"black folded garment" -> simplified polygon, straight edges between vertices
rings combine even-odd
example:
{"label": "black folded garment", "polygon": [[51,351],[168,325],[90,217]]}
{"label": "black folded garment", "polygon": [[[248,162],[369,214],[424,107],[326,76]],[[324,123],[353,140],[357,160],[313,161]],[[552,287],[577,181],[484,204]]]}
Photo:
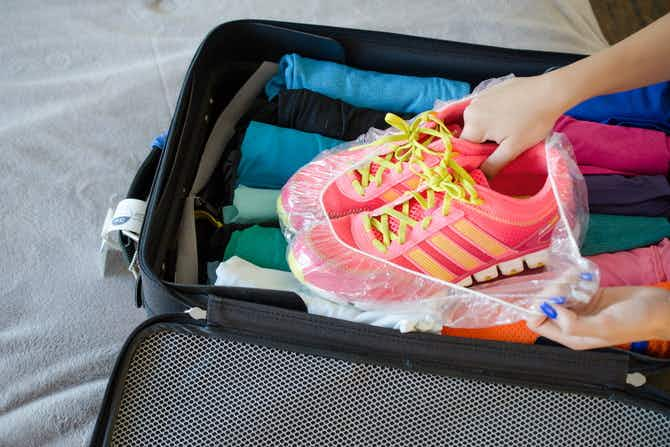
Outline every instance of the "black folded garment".
{"label": "black folded garment", "polygon": [[282,90],[278,96],[278,122],[280,126],[293,128],[307,132],[317,133],[329,137],[347,141],[352,140],[365,133],[371,128],[385,129],[389,127],[384,118],[386,114],[379,111],[355,107],[338,99],[333,99],[329,97],[309,90],[302,89],[300,90]]}
{"label": "black folded garment", "polygon": [[[389,127],[384,118],[386,113],[370,109],[358,108],[339,100],[305,89],[298,90],[282,90],[275,99],[264,107],[257,107],[252,114],[253,120],[321,135],[347,141],[353,140],[365,133],[371,128],[385,129]],[[407,119],[412,115],[403,115],[402,117]]]}

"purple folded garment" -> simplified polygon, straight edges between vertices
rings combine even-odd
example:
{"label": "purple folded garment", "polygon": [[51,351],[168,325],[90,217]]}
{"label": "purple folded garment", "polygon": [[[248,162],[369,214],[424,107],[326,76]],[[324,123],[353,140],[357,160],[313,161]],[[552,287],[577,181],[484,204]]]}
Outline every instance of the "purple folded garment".
{"label": "purple folded garment", "polygon": [[588,192],[589,208],[592,213],[658,217],[662,216],[670,217],[670,184],[665,176],[660,175],[652,176],[639,176],[629,177],[618,175],[586,175],[585,178]]}
{"label": "purple folded garment", "polygon": [[665,133],[655,130],[609,125],[585,121],[576,120],[567,116],[563,116],[559,119],[554,127],[554,131],[566,134],[573,146],[578,164],[584,173],[595,174],[602,174],[623,173],[627,175],[667,175],[670,165],[670,138]]}

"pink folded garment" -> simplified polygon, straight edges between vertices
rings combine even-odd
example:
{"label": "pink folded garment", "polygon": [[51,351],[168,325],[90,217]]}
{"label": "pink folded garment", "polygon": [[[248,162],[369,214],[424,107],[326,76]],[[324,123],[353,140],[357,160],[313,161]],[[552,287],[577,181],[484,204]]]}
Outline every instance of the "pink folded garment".
{"label": "pink folded garment", "polygon": [[578,120],[563,115],[555,124],[554,131],[566,134],[574,149],[576,158],[582,172],[586,174],[667,175],[670,165],[670,137],[660,131],[638,128],[610,125]]}
{"label": "pink folded garment", "polygon": [[641,286],[655,284],[661,282],[670,281],[670,240],[664,238],[659,244],[652,246],[620,252],[600,254],[588,258],[599,267],[602,287],[619,286]]}
{"label": "pink folded garment", "polygon": [[617,171],[599,167],[595,166],[581,165],[580,163],[579,167],[580,171],[583,175],[602,175],[606,174],[619,175],[623,175],[630,176],[631,174],[627,172],[621,171]]}

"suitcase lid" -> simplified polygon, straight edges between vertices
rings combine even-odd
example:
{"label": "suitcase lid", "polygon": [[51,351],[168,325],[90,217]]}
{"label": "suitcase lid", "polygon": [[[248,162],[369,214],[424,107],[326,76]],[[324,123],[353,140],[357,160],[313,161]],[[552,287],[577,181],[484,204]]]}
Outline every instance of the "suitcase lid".
{"label": "suitcase lid", "polygon": [[211,297],[204,321],[184,315],[169,315],[151,319],[139,326],[124,346],[109,383],[90,445],[229,445],[233,444],[322,445],[434,444],[449,439],[456,445],[507,445],[521,442],[541,445],[594,444],[605,434],[618,443],[638,443],[665,445],[670,441],[670,414],[668,401],[625,384],[630,371],[629,356],[618,352],[577,352],[556,347],[505,344],[423,334],[407,334],[267,306]]}

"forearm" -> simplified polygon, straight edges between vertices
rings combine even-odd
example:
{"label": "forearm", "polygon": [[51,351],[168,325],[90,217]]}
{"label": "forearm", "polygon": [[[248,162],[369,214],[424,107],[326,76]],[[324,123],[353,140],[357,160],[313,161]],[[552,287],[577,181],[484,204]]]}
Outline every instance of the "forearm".
{"label": "forearm", "polygon": [[557,92],[562,108],[566,110],[581,102],[594,96],[618,92],[648,85],[670,79],[670,13],[650,25],[609,48],[577,62],[547,74],[547,80]]}
{"label": "forearm", "polygon": [[658,289],[663,293],[658,306],[654,315],[657,317],[656,326],[656,333],[655,338],[663,340],[670,340],[670,291],[662,289]]}

